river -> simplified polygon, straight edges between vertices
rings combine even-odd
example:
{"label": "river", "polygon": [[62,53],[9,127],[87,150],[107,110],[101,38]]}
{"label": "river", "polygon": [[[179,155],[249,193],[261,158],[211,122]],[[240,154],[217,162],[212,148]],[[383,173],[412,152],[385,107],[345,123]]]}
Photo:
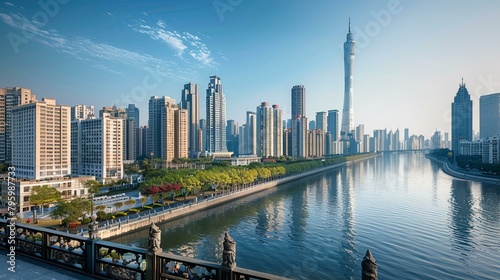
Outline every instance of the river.
{"label": "river", "polygon": [[[379,279],[500,279],[500,186],[456,179],[442,172],[438,163],[429,160],[421,153],[390,153],[287,183],[261,193],[159,225],[162,231],[162,245],[163,251],[221,263],[223,234],[226,230],[237,243],[236,263],[240,267],[262,271],[296,279],[361,279],[361,260],[369,248],[377,262]],[[110,239],[115,242],[146,248],[148,244],[146,229]]]}

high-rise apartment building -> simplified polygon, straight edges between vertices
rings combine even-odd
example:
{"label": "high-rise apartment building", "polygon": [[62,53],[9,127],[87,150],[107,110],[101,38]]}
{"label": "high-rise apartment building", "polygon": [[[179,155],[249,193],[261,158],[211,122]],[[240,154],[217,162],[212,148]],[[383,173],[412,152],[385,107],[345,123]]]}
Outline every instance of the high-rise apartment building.
{"label": "high-rise apartment building", "polygon": [[134,121],[135,129],[139,128],[140,126],[140,113],[139,109],[134,105],[136,104],[129,104],[127,108],[126,109],[127,119],[132,120]]}
{"label": "high-rise apartment building", "polygon": [[[162,130],[166,128],[165,124],[164,124],[166,120],[165,115],[167,110],[172,110],[177,107],[175,100],[171,98],[166,96],[162,97],[152,96],[149,101],[149,107],[148,130],[148,141],[147,145],[148,149],[148,157],[157,158],[162,158]],[[174,125],[171,125],[172,130]],[[170,119],[173,121],[173,118]],[[173,117],[173,113],[171,116]]]}
{"label": "high-rise apartment building", "polygon": [[297,116],[302,117],[306,117],[306,90],[304,86],[302,85],[297,85],[292,87],[291,94],[291,116],[292,120],[296,118]]}
{"label": "high-rise apartment building", "polygon": [[328,111],[327,122],[327,130],[332,136],[332,141],[336,141],[340,140],[339,133],[339,121],[338,110],[330,110]]}
{"label": "high-rise apartment building", "polygon": [[[130,107],[131,103],[127,109],[123,108],[117,108],[116,106],[110,107],[104,107],[100,111],[98,116],[102,118],[104,113],[108,113],[111,117],[120,118],[125,122],[122,126],[123,131],[122,144],[123,153],[122,160],[129,160],[133,161],[136,160],[136,149],[137,151],[136,143],[137,139],[136,134],[136,129],[138,118],[138,109],[134,111],[135,106],[131,106]],[[134,115],[130,116],[129,117],[128,112],[130,112]]]}
{"label": "high-rise apartment building", "polygon": [[150,156],[147,153],[148,149],[147,148],[147,126],[142,126],[136,129],[136,145],[137,149],[136,150],[136,154],[137,158],[148,157]]}
{"label": "high-rise apartment building", "polygon": [[247,111],[246,116],[246,122],[244,126],[243,135],[240,132],[240,154],[247,155],[257,155],[257,149],[258,151],[257,142],[257,116],[256,112]]}
{"label": "high-rise apartment building", "polygon": [[[184,109],[179,109],[174,111],[174,132],[173,130],[174,138],[174,153],[173,158],[189,158],[189,148],[188,150],[189,144],[189,114],[188,110]],[[170,159],[167,159],[167,163],[171,161]]]}
{"label": "high-rise apartment building", "polygon": [[307,126],[308,122],[306,117],[299,117],[301,115],[297,115],[298,117],[292,119],[291,138],[292,157],[297,158],[306,158],[308,155],[307,143],[308,145],[307,136],[308,136],[307,131],[308,131]]}
{"label": "high-rise apartment building", "polygon": [[283,125],[282,116],[282,111],[279,107],[279,105],[275,104],[276,105],[272,105],[273,111],[273,128],[274,126],[273,137],[274,141],[273,142],[274,147],[273,149],[274,153],[273,156],[278,157],[282,156],[283,154],[283,128],[282,123]]}
{"label": "high-rise apartment building", "polygon": [[479,112],[480,138],[483,139],[494,136],[500,133],[500,93],[490,94],[481,96],[479,101],[480,103],[479,109],[481,111]]}
{"label": "high-rise apartment building", "polygon": [[220,80],[220,77],[216,76],[210,76],[210,83],[208,84],[206,100],[206,118],[207,122],[206,135],[206,148],[208,153],[227,152],[226,141],[226,132],[225,128],[226,124],[226,101],[223,92],[223,87]]}
{"label": "high-rise apartment building", "polygon": [[353,132],[354,128],[354,120],[353,97],[353,72],[355,52],[355,43],[353,39],[353,34],[351,33],[351,29],[350,18],[349,21],[349,27],[348,31],[344,45],[344,61],[345,83],[344,99],[342,121],[341,131],[341,135],[342,139],[348,139],[348,134]]}
{"label": "high-rise apartment building", "polygon": [[323,112],[317,112],[316,115],[316,129],[320,129],[324,131],[326,134],[327,130],[327,112]]}
{"label": "high-rise apartment building", "polygon": [[228,152],[233,152],[234,155],[237,156],[239,155],[239,145],[238,128],[238,124],[233,120],[227,120],[226,129],[226,137],[227,145]]}
{"label": "high-rise apartment building", "polygon": [[32,94],[31,90],[27,88],[13,87],[9,87],[7,88],[0,88],[0,162],[11,163],[12,149],[12,116],[11,111],[15,106],[27,104],[36,101],[36,96]]}
{"label": "high-rise apartment building", "polygon": [[71,121],[78,120],[76,119],[84,120],[95,116],[94,107],[95,106],[77,105],[72,107],[71,108]]}
{"label": "high-rise apartment building", "polygon": [[149,101],[148,140],[148,154],[154,158],[160,158],[164,160],[168,163],[172,161],[175,157],[188,157],[188,114],[187,110],[179,109],[174,99],[167,97],[162,97],[152,96]]}
{"label": "high-rise apartment building", "polygon": [[363,145],[364,137],[364,124],[359,124],[356,128],[355,139],[359,144],[359,152],[362,153],[367,152],[364,148],[364,143]]}
{"label": "high-rise apartment building", "polygon": [[463,140],[468,141],[473,141],[472,127],[472,123],[473,103],[467,90],[462,78],[462,82],[459,86],[459,89],[457,93],[451,106],[452,129],[452,149],[455,155],[458,154],[459,148],[459,142]]}
{"label": "high-rise apartment building", "polygon": [[187,110],[188,114],[188,145],[189,157],[194,158],[198,158],[201,150],[201,148],[198,143],[199,143],[199,135],[198,131],[200,126],[199,124],[200,120],[200,99],[199,88],[197,84],[189,83],[184,85],[182,92],[180,107]]}
{"label": "high-rise apartment building", "polygon": [[262,102],[261,105],[256,108],[257,130],[257,155],[261,157],[269,157],[274,155],[273,147],[274,149],[273,140],[274,142],[273,135],[274,128],[273,125],[273,108],[269,107],[267,102]]}
{"label": "high-rise apartment building", "polygon": [[103,182],[120,179],[124,176],[123,165],[123,144],[125,120],[121,117],[113,116],[108,112],[101,112],[99,118],[91,118],[83,120],[77,119],[71,123],[71,173],[74,175],[90,175]]}
{"label": "high-rise apartment building", "polygon": [[16,167],[16,177],[37,180],[56,177],[61,177],[71,173],[71,145],[70,106],[56,105],[55,99],[49,98],[45,98],[40,101],[30,103],[15,107],[11,109],[12,119],[12,143],[16,143],[12,147],[12,165]]}

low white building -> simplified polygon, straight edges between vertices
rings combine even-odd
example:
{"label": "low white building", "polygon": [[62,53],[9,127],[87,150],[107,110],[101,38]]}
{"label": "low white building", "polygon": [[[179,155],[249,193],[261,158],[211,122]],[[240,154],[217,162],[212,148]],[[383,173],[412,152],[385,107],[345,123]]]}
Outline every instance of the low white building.
{"label": "low white building", "polygon": [[485,163],[499,164],[500,163],[499,156],[499,146],[500,134],[487,138],[482,140],[482,162]]}
{"label": "low white building", "polygon": [[[84,183],[88,180],[95,180],[95,176],[90,176],[70,177],[64,177],[40,180],[26,180],[28,179],[12,180],[9,182],[11,186],[14,186],[15,190],[15,201],[18,208],[16,209],[17,213],[32,211],[33,206],[30,202],[30,198],[31,192],[34,186],[48,186],[56,188],[61,194],[62,199],[70,200],[79,197],[84,197],[88,196],[88,190],[84,187]],[[7,205],[9,200],[8,189],[8,180],[1,180],[1,194],[0,205],[3,207]]]}
{"label": "low white building", "polygon": [[483,147],[482,146],[482,140],[478,140],[476,141],[460,141],[459,144],[459,153],[460,155],[473,156],[481,156],[482,154]]}

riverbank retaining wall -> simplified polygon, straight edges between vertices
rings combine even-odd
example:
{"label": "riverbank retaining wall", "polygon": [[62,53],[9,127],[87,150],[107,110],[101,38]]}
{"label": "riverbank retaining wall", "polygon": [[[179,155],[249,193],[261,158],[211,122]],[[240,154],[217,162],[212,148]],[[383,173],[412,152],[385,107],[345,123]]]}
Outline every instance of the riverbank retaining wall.
{"label": "riverbank retaining wall", "polygon": [[223,196],[218,196],[214,198],[197,202],[193,202],[183,207],[179,207],[171,210],[167,209],[163,211],[159,211],[153,214],[134,221],[115,223],[109,225],[104,228],[99,228],[97,235],[100,239],[105,239],[126,233],[130,231],[141,229],[151,225],[151,223],[159,223],[186,215],[194,212],[221,204],[271,188],[287,182],[299,179],[308,176],[320,173],[331,169],[349,165],[355,162],[365,160],[379,155],[368,155],[366,157],[352,161],[331,165],[282,178],[266,182],[261,183],[250,188],[235,192],[233,192]]}

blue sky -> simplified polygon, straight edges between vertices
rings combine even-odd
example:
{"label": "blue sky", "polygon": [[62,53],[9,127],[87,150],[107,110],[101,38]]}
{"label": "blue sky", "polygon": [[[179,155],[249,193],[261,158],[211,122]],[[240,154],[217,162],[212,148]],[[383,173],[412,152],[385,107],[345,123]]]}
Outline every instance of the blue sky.
{"label": "blue sky", "polygon": [[141,124],[147,124],[147,101],[152,95],[173,97],[179,103],[183,85],[191,81],[201,86],[201,106],[204,113],[206,87],[210,75],[220,75],[227,101],[227,118],[243,124],[246,110],[253,111],[263,101],[280,105],[286,118],[290,118],[290,89],[299,83],[306,87],[306,116],[314,120],[316,112],[334,109],[342,110],[343,96],[343,54],[342,45],[345,40],[349,15],[357,44],[354,71],[354,100],[355,124],[365,124],[365,134],[381,128],[396,129],[410,128],[410,133],[430,137],[435,130],[450,131],[450,107],[463,76],[474,103],[474,129],[478,129],[478,110],[479,96],[500,91],[500,28],[497,21],[500,1],[429,1],[396,0],[366,1],[289,0],[285,1],[253,0],[94,1],[46,0],[50,5],[43,7],[43,1],[0,1],[0,49],[2,64],[0,71],[0,87],[18,86],[31,88],[38,98],[53,97],[62,105],[125,106],[133,102],[141,109]]}

